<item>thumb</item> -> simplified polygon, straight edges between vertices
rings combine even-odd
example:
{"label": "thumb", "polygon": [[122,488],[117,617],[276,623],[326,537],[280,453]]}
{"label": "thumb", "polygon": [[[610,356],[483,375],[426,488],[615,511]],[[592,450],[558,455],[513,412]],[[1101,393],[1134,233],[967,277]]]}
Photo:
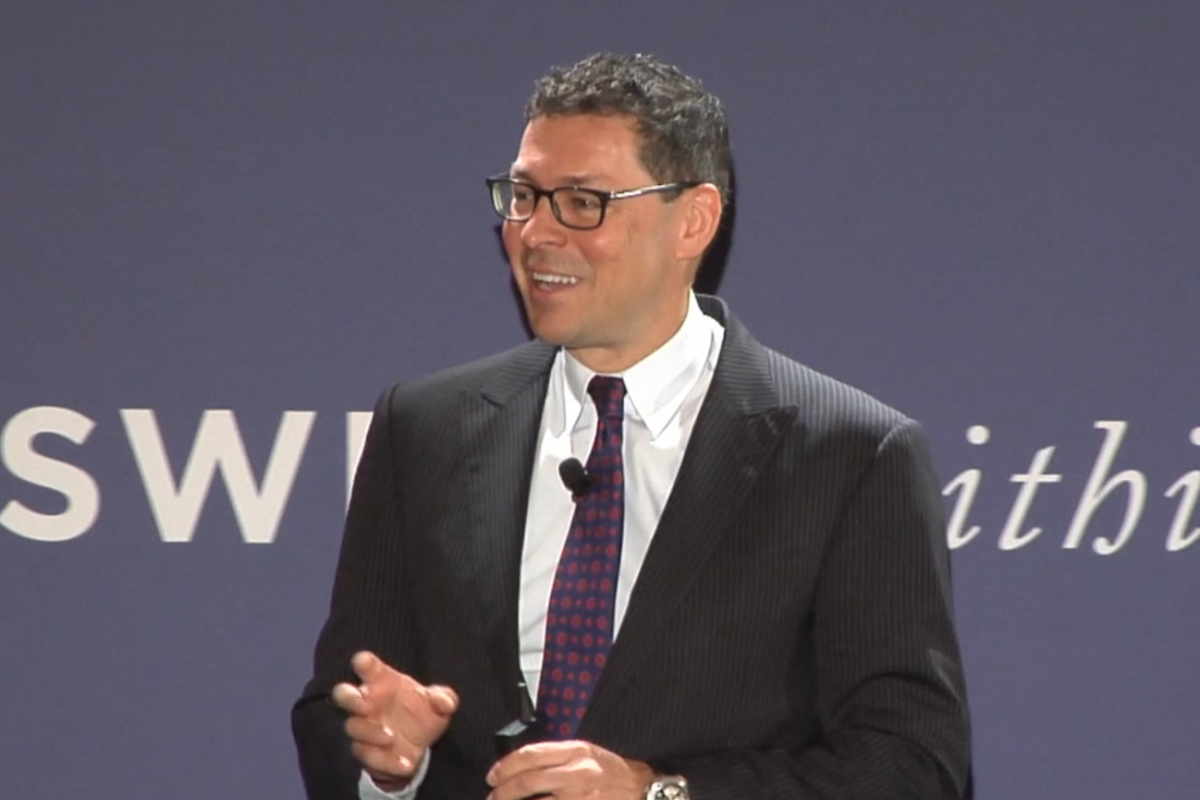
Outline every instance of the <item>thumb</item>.
{"label": "thumb", "polygon": [[459,699],[455,691],[448,686],[434,685],[426,688],[426,695],[433,710],[441,716],[450,716],[457,710]]}

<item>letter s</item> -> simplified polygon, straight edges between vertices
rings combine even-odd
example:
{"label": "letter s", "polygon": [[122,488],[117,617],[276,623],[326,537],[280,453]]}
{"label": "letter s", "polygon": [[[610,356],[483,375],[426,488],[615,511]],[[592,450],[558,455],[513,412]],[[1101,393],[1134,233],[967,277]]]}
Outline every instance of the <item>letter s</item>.
{"label": "letter s", "polygon": [[45,514],[34,511],[16,500],[10,500],[0,511],[0,525],[23,537],[44,542],[68,541],[88,531],[97,519],[100,503],[99,489],[91,475],[76,466],[39,454],[33,447],[35,438],[42,433],[52,433],[63,437],[76,444],[84,443],[94,427],[94,421],[79,412],[63,407],[39,406],[20,411],[9,420],[0,434],[0,460],[13,475],[28,482],[60,493],[66,497],[66,509],[58,514]]}

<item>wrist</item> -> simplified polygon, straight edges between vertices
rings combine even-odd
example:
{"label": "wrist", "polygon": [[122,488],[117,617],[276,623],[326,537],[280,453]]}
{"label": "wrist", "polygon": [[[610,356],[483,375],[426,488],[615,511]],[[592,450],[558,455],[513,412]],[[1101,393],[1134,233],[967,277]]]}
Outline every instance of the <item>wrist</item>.
{"label": "wrist", "polygon": [[369,769],[364,767],[364,771],[375,785],[377,788],[386,793],[392,793],[404,790],[410,785],[413,779],[412,776],[404,777],[392,775]]}
{"label": "wrist", "polygon": [[421,775],[428,752],[426,748],[415,763],[409,762],[412,768],[406,773],[381,770],[363,764],[363,770],[377,788],[386,793],[393,793],[405,790]]}
{"label": "wrist", "polygon": [[625,760],[634,777],[634,782],[637,789],[636,800],[642,800],[646,797],[650,787],[658,777],[657,771],[649,764],[645,762],[633,760]]}

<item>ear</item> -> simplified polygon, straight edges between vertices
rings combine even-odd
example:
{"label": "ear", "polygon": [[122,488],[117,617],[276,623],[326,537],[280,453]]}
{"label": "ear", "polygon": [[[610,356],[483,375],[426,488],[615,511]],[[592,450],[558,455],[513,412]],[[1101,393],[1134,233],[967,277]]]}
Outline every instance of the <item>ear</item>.
{"label": "ear", "polygon": [[676,241],[675,256],[681,260],[689,261],[694,260],[698,261],[715,236],[718,229],[722,213],[722,203],[719,190],[714,184],[706,183],[686,190],[677,202],[682,203],[679,229]]}

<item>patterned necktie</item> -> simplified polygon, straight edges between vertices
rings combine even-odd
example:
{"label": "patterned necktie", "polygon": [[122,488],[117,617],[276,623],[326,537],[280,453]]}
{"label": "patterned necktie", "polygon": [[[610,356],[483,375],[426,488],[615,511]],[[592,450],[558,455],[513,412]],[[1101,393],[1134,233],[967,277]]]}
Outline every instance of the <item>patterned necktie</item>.
{"label": "patterned necktie", "polygon": [[598,412],[596,435],[586,468],[591,483],[586,494],[577,501],[571,525],[554,578],[546,623],[546,638],[537,702],[542,733],[547,740],[572,739],[585,712],[597,679],[606,662],[612,641],[615,597],[622,542],[624,509],[622,450],[622,429],[625,389],[622,379],[595,375],[587,386]]}

